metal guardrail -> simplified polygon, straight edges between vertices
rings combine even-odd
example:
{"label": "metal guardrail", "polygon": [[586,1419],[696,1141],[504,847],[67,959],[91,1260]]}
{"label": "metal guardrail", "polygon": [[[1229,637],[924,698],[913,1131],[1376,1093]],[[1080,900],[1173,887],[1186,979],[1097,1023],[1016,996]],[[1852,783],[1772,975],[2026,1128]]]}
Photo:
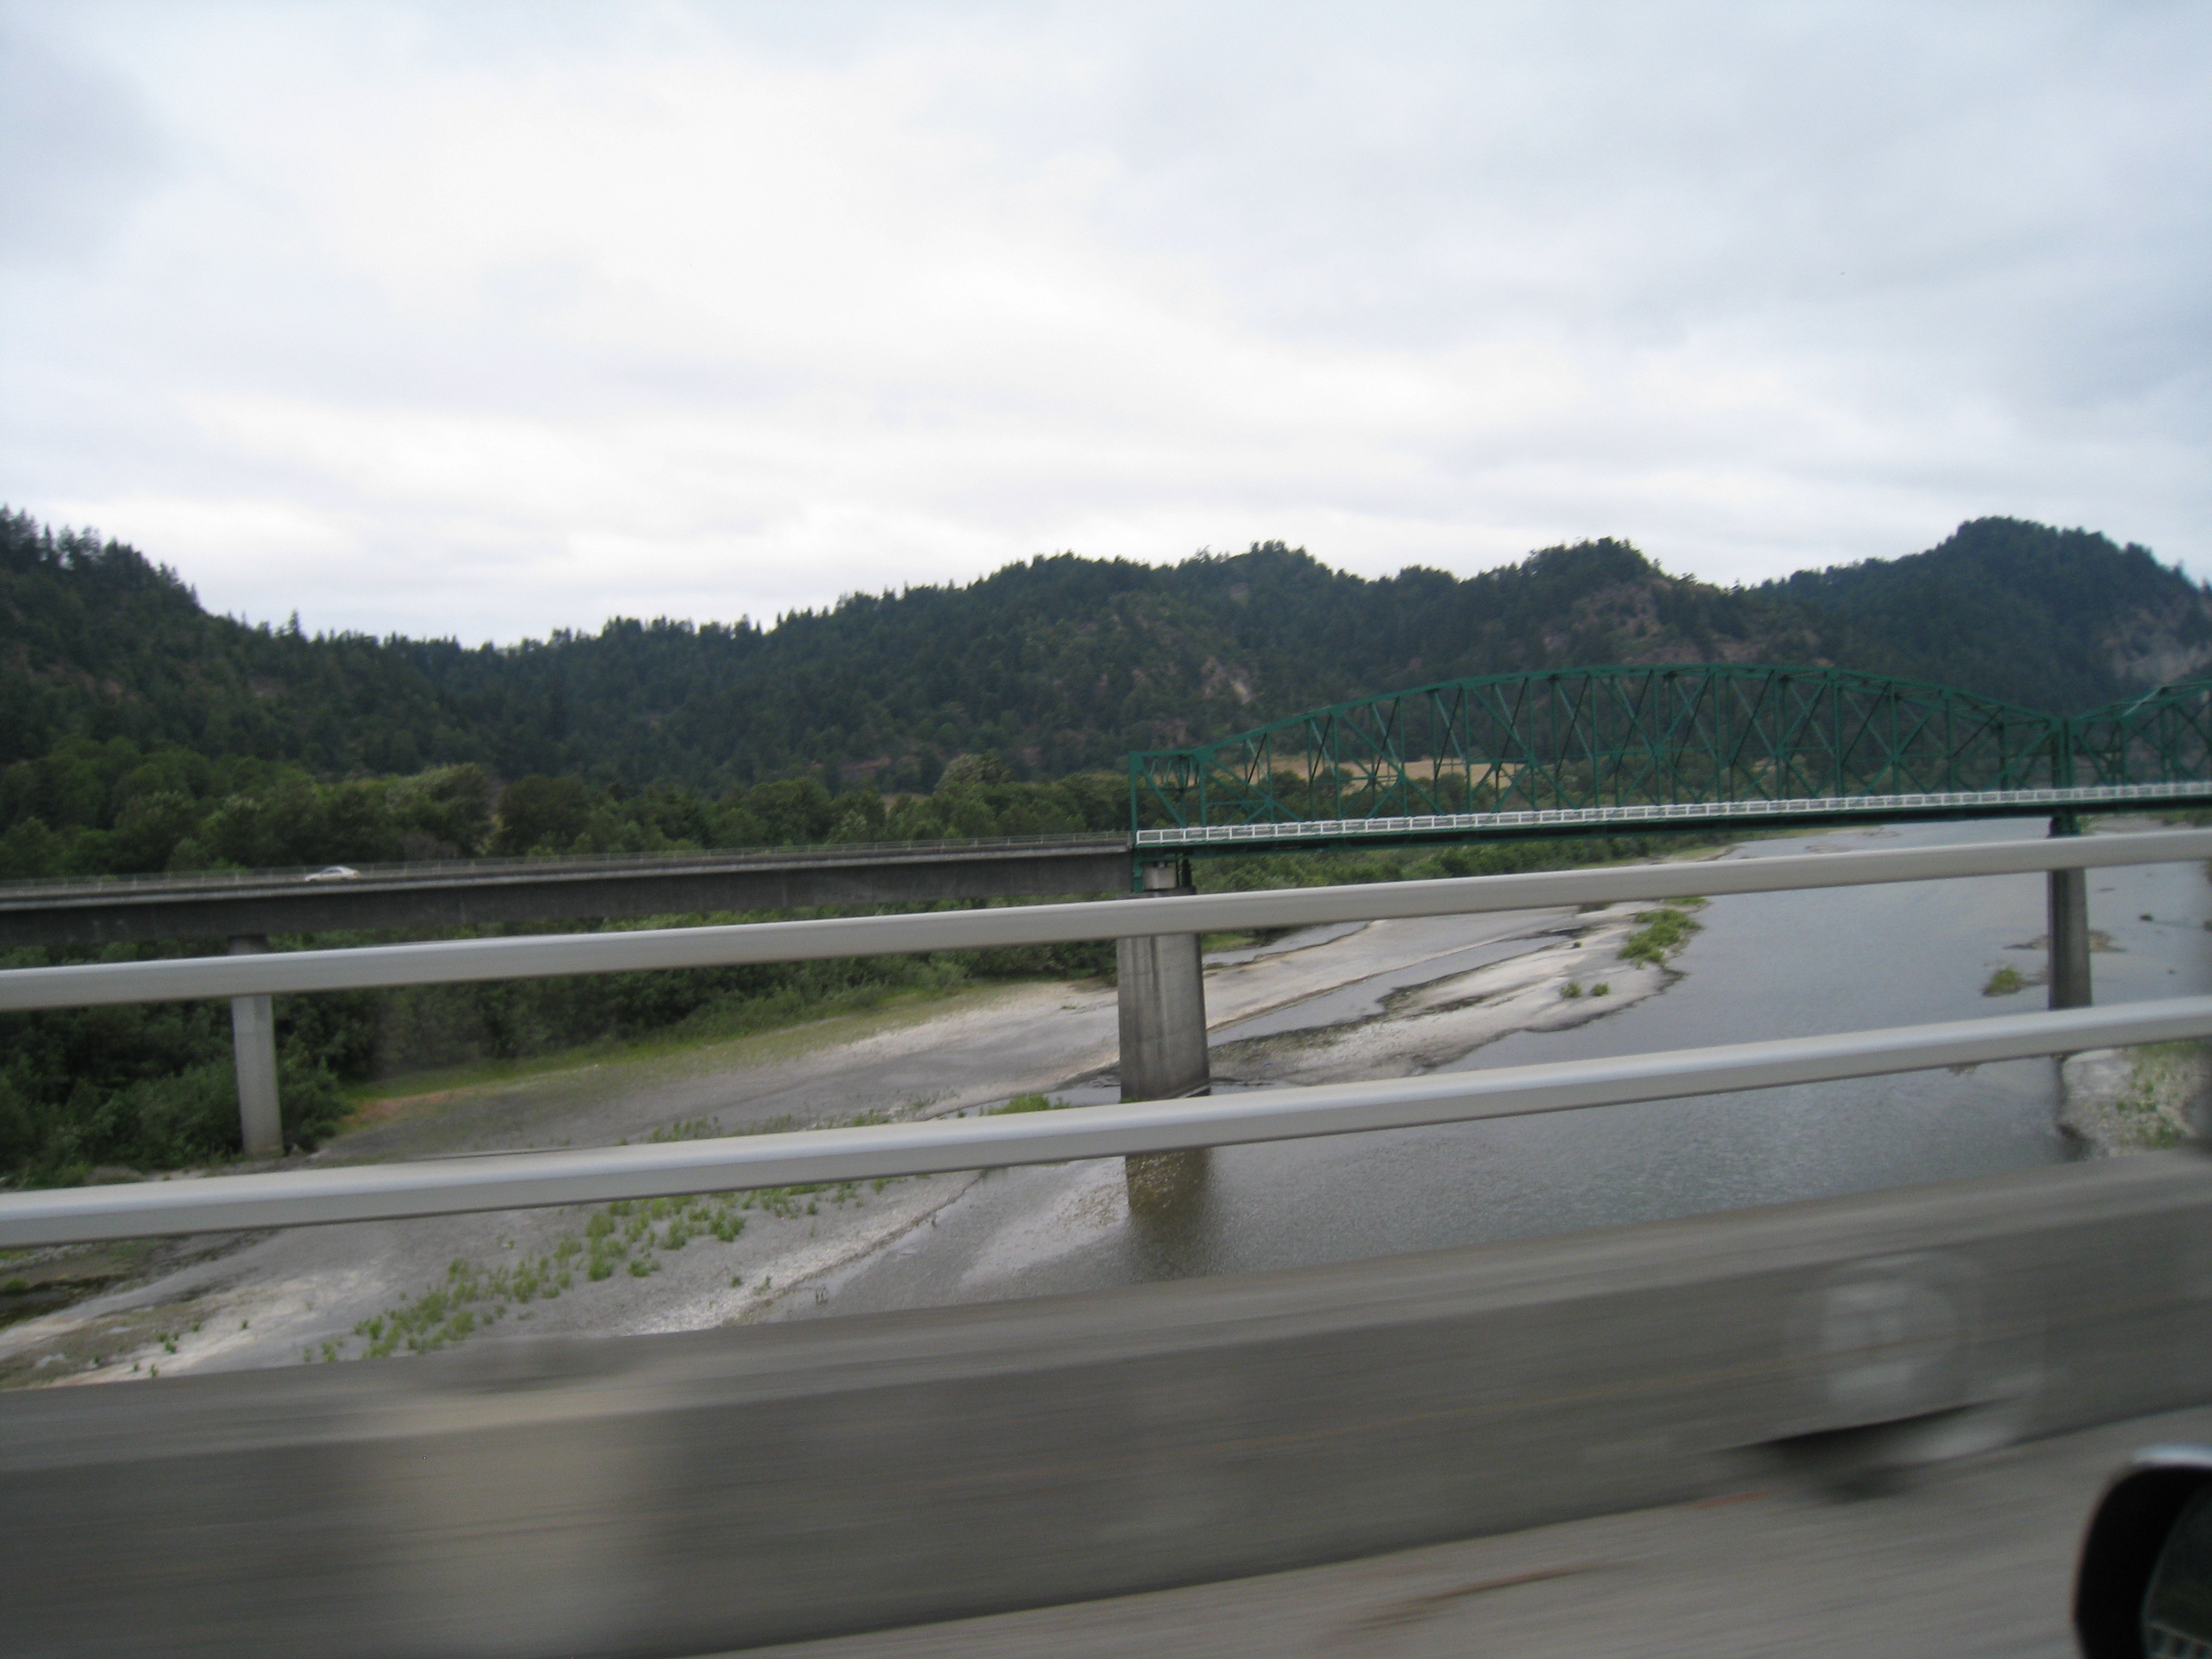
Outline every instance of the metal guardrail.
{"label": "metal guardrail", "polygon": [[1879,817],[1929,812],[1996,811],[2011,806],[2042,809],[2114,805],[2205,797],[2209,787],[2201,783],[2149,784],[1646,805],[1310,821],[1292,820],[1139,830],[1135,836],[1138,849],[1257,842],[1398,836],[1492,830],[1620,825],[1853,815]]}
{"label": "metal guardrail", "polygon": [[[1327,1085],[975,1120],[950,1120],[627,1147],[520,1153],[410,1164],[312,1170],[23,1194],[0,1198],[0,1246],[416,1216],[1048,1162],[1540,1113],[2212,1035],[2212,996],[1372,1083]],[[2189,830],[1496,877],[915,915],[13,970],[0,974],[0,1008],[18,1009],[764,961],[1492,911],[2172,861],[2212,857],[2212,830]]]}
{"label": "metal guardrail", "polygon": [[1406,1080],[1294,1087],[1224,1097],[648,1145],[546,1152],[40,1192],[0,1199],[0,1247],[406,1218],[755,1188],[863,1180],[1495,1119],[2212,1036],[2212,995],[2092,1008],[1429,1076]]}
{"label": "metal guardrail", "polygon": [[1894,849],[1188,896],[1129,898],[994,909],[606,933],[484,939],[318,951],[0,970],[0,1012],[726,965],[1280,927],[1437,915],[2212,859],[2212,830],[2177,830],[2122,836],[2059,837],[1948,848]]}

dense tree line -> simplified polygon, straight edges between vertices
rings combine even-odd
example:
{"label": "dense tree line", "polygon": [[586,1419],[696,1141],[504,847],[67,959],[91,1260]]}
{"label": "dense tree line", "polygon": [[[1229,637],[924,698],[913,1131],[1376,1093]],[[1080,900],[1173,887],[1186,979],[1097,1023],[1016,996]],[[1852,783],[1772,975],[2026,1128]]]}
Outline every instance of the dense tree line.
{"label": "dense tree line", "polygon": [[766,846],[1058,833],[1127,827],[1127,781],[1104,773],[1022,783],[997,756],[957,756],[930,794],[887,798],[866,785],[833,795],[819,776],[809,772],[708,795],[665,781],[641,789],[534,774],[499,785],[482,766],[461,763],[404,776],[319,780],[295,764],[245,757],[209,757],[173,744],[142,750],[129,738],[68,738],[48,754],[0,770],[0,880],[543,854],[612,854]]}
{"label": "dense tree line", "polygon": [[0,763],[44,755],[68,737],[126,737],[143,746],[174,743],[205,754],[295,760],[321,774],[414,771],[438,758],[477,758],[430,688],[391,645],[358,635],[306,636],[296,625],[256,627],[207,614],[178,574],[125,545],[84,532],[52,532],[21,514],[0,511]]}
{"label": "dense tree line", "polygon": [[1119,766],[1127,751],[1200,741],[1334,701],[1473,673],[1592,664],[1714,660],[1825,663],[1933,681],[2058,713],[2077,712],[2194,666],[2212,653],[2212,599],[2141,548],[2006,519],[1974,520],[1931,551],[1731,590],[1669,575],[1624,541],[1583,542],[1466,578],[1419,567],[1372,580],[1340,572],[1279,543],[1163,567],[1062,555],[1014,564],[974,583],[862,596],[758,624],[627,619],[511,646],[322,635],[208,616],[177,574],[119,544],[0,513],[0,763],[43,757],[72,737],[293,763],[321,778],[477,764],[504,780],[537,774],[639,789],[669,781],[714,796],[813,767],[835,793],[865,780],[887,794],[927,794],[952,756],[995,751],[1023,781]]}

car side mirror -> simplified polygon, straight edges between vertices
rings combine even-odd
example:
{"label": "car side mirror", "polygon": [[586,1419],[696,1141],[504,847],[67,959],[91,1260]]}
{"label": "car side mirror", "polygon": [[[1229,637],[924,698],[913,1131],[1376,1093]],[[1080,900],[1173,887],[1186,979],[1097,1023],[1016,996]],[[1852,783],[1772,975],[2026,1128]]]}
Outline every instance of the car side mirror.
{"label": "car side mirror", "polygon": [[2164,1447],[2141,1453],[2110,1485],[2092,1516],[2081,1553],[2075,1585],[2074,1624],[2083,1659],[2212,1659],[2212,1448]]}

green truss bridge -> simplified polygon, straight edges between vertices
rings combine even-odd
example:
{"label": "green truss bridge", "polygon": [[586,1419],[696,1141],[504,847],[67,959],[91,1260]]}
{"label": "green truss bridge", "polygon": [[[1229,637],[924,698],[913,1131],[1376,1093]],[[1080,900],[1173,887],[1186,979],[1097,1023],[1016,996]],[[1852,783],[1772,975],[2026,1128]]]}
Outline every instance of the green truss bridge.
{"label": "green truss bridge", "polygon": [[1787,827],[1870,820],[2071,815],[2135,806],[2212,806],[2212,679],[2178,683],[2078,716],[2059,717],[1929,684],[1827,669],[1705,665],[1585,668],[1465,678],[1335,705],[1206,744],[1131,756],[1132,826],[1139,857],[1246,852],[1361,842],[1388,843],[1680,829],[1750,822]]}

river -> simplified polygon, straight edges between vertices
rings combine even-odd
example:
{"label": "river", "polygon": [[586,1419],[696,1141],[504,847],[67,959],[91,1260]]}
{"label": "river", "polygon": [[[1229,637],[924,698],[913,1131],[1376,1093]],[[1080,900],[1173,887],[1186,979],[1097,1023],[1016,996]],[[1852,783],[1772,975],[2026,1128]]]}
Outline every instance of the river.
{"label": "river", "polygon": [[[2063,1160],[2070,1149],[2055,1127],[2056,1065],[2037,1060],[1511,1120],[1216,1149],[1196,1194],[1160,1216],[1130,1213],[1118,1160],[995,1172],[941,1214],[928,1236],[872,1258],[826,1286],[826,1299],[790,1310],[795,1318],[1094,1290],[1168,1278],[1279,1268],[1534,1236],[2017,1170]],[[2043,1006],[2041,986],[1989,997],[1982,990],[2002,966],[2030,977],[2043,969],[2044,879],[2040,875],[1723,896],[1698,913],[1703,927],[1674,961],[1680,975],[1660,994],[1569,1030],[1508,1035],[1440,1068],[1474,1069],[1994,1015]],[[2212,883],[2196,863],[2094,870],[2090,886],[2096,1001],[2111,1004],[2212,989]],[[1881,828],[1745,843],[1729,859],[2014,839],[2044,832],[2040,819]],[[1266,1030],[1365,1017],[1407,975],[1269,1016]],[[1262,1029],[1250,1023],[1214,1032],[1217,1044]]]}

